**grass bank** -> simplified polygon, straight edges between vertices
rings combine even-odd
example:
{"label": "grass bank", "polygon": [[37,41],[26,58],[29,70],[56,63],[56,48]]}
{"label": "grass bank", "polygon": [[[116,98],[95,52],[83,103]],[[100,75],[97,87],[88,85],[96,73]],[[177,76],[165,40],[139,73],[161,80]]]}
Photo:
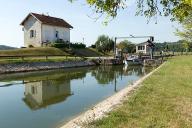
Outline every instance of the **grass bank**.
{"label": "grass bank", "polygon": [[175,128],[192,128],[192,60],[192,56],[179,56],[171,59],[159,70],[152,75],[143,82],[141,87],[130,97],[124,101],[123,105],[108,114],[108,116],[100,120],[92,122],[88,127],[113,128],[121,127],[122,128],[160,128],[164,127]]}
{"label": "grass bank", "polygon": [[21,56],[26,55],[24,56],[29,55],[34,55],[32,56],[39,55],[69,55],[69,54],[57,48],[50,47],[48,48],[25,48],[21,49],[5,50],[0,50],[0,56]]}
{"label": "grass bank", "polygon": [[[88,57],[93,57],[106,56],[106,55],[102,53],[90,48],[78,49],[71,49],[73,50],[65,49],[61,49],[50,47],[47,47],[43,48],[25,48],[21,49],[5,50],[0,50],[0,64],[14,63],[29,62],[51,62],[49,61],[58,62],[62,61],[79,60],[86,58],[84,57],[90,58]],[[108,54],[107,55],[108,57]]]}

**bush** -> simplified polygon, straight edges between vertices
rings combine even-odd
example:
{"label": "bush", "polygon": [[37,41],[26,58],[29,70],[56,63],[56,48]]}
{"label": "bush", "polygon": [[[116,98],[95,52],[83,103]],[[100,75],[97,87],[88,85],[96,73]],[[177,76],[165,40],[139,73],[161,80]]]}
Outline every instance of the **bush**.
{"label": "bush", "polygon": [[55,42],[51,43],[51,46],[57,48],[68,48],[69,46],[69,42],[68,41],[64,41],[61,39],[56,40]]}
{"label": "bush", "polygon": [[69,43],[68,41],[64,41],[60,39],[58,40],[54,41],[56,42],[51,43],[52,48],[53,47],[60,48],[86,48],[86,45],[82,43]]}
{"label": "bush", "polygon": [[32,45],[27,46],[30,48],[34,48],[34,46]]}
{"label": "bush", "polygon": [[96,45],[91,45],[91,48],[96,48]]}
{"label": "bush", "polygon": [[73,48],[86,48],[86,45],[82,43],[70,43],[70,47]]}
{"label": "bush", "polygon": [[69,44],[65,43],[54,43],[50,46],[57,48],[65,48],[69,47]]}

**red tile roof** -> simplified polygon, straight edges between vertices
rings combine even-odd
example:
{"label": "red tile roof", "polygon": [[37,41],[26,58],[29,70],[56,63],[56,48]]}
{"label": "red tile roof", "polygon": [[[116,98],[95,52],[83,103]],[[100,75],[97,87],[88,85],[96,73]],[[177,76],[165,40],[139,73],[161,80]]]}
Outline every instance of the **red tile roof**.
{"label": "red tile roof", "polygon": [[25,21],[27,20],[29,16],[33,16],[34,17],[38,20],[43,24],[51,25],[56,26],[64,27],[69,28],[73,28],[71,25],[64,20],[60,18],[53,17],[42,14],[32,13],[30,13],[24,20],[21,24],[22,25],[24,25]]}

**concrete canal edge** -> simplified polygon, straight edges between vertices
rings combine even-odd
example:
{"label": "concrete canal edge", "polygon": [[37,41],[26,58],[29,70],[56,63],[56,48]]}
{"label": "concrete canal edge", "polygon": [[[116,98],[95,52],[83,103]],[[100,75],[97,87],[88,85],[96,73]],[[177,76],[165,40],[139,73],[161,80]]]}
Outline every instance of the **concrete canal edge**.
{"label": "concrete canal edge", "polygon": [[120,105],[126,97],[130,96],[133,91],[139,87],[144,80],[150,76],[155,72],[161,68],[166,62],[148,74],[144,76],[131,85],[125,88],[113,95],[101,102],[96,105],[87,111],[81,114],[75,118],[71,120],[59,128],[82,128],[84,125],[89,123],[95,120],[101,119],[102,117],[106,116],[106,114]]}
{"label": "concrete canal edge", "polygon": [[28,62],[20,63],[4,64],[0,64],[0,74],[8,73],[25,72],[33,71],[46,70],[56,69],[67,68],[79,67],[92,66],[97,65],[94,62],[85,60],[81,60],[79,61],[74,61],[58,62]]}

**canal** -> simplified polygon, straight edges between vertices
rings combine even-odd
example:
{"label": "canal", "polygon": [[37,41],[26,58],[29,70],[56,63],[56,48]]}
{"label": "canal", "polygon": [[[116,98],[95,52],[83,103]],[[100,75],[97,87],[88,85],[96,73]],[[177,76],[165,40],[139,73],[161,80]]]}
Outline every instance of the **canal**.
{"label": "canal", "polygon": [[58,127],[65,122],[71,119],[81,113],[87,110],[99,102],[103,100],[117,92],[140,78],[144,75],[150,72],[152,69],[147,68],[140,66],[134,67],[112,66],[101,66],[97,67],[74,68],[58,70],[44,71],[35,72],[21,73],[8,74],[0,75],[0,128],[54,128]]}

